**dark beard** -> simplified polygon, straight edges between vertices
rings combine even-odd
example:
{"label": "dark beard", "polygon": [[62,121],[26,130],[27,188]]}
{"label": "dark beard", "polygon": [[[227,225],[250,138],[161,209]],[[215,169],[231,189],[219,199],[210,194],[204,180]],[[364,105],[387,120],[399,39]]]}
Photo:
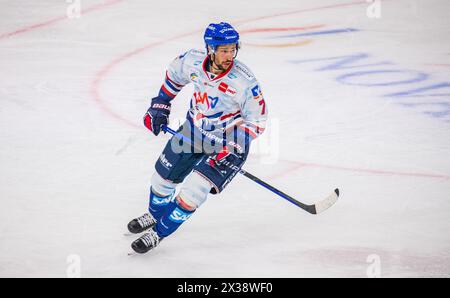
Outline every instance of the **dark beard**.
{"label": "dark beard", "polygon": [[210,56],[209,59],[209,63],[207,64],[208,66],[208,71],[211,71],[211,68],[213,68],[217,70],[219,70],[223,72],[224,72],[228,69],[225,69],[222,65],[215,63],[213,57]]}

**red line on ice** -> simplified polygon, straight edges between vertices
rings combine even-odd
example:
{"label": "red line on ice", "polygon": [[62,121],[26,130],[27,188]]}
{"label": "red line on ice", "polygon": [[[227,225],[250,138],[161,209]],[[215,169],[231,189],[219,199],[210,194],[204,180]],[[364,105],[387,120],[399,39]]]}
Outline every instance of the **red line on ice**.
{"label": "red line on ice", "polygon": [[361,168],[347,167],[326,165],[314,163],[301,162],[297,161],[287,160],[279,160],[282,162],[288,163],[294,166],[280,173],[273,175],[270,178],[272,179],[281,177],[296,171],[302,168],[307,167],[322,168],[334,170],[355,172],[382,175],[405,176],[409,177],[432,178],[450,180],[450,175],[440,174],[421,173],[413,172],[398,172],[394,171],[378,170]]}
{"label": "red line on ice", "polygon": [[[54,24],[68,19],[68,17],[66,16],[59,16],[61,17],[56,17],[46,21],[25,27],[8,33],[0,34],[0,40],[4,39],[20,34],[32,31],[40,28],[47,27]],[[123,0],[113,0],[102,3],[94,5],[86,9],[81,11],[82,14],[86,14],[105,8],[110,6],[125,1]]]}
{"label": "red line on ice", "polygon": [[433,66],[437,66],[450,67],[450,64],[440,63],[428,63],[424,65]]}
{"label": "red line on ice", "polygon": [[261,28],[251,29],[239,30],[239,33],[242,34],[247,33],[274,32],[294,31],[302,31],[312,29],[316,29],[321,28],[325,26],[324,24],[318,24],[320,25],[315,25],[300,27],[295,27],[275,28]]}
{"label": "red line on ice", "polygon": [[92,97],[102,110],[111,116],[115,119],[118,120],[131,127],[138,128],[142,127],[135,123],[123,117],[118,113],[111,109],[104,101],[99,90],[101,83],[105,78],[112,70],[123,62],[148,50],[162,44],[191,35],[201,32],[200,30],[195,30],[197,31],[190,32],[175,36],[169,39],[163,40],[158,42],[154,42],[146,45],[131,52],[125,54],[115,59],[109,63],[100,70],[96,74],[94,79],[91,84],[91,93]]}

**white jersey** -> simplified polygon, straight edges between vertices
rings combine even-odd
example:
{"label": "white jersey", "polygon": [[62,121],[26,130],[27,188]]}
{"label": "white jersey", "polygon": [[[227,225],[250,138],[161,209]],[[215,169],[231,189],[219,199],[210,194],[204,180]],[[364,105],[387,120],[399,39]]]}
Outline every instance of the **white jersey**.
{"label": "white jersey", "polygon": [[265,130],[268,110],[259,85],[253,73],[242,63],[235,59],[227,71],[218,76],[206,71],[205,65],[207,61],[207,56],[205,51],[193,49],[177,57],[170,65],[166,73],[166,78],[161,90],[171,99],[175,97],[184,86],[190,83],[194,84],[194,90],[188,115],[196,126],[214,133],[220,133],[236,126],[250,135],[253,140]]}

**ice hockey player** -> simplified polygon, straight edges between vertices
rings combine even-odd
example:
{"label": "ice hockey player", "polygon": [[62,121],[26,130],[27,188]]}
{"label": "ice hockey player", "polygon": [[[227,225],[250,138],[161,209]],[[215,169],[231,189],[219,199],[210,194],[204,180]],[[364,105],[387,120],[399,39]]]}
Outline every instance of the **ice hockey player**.
{"label": "ice hockey player", "polygon": [[[209,193],[216,194],[221,192],[241,169],[249,153],[250,143],[264,131],[268,112],[260,87],[252,72],[242,63],[235,59],[240,48],[239,34],[229,23],[210,24],[203,35],[207,51],[193,49],[177,57],[169,66],[162,86],[157,97],[153,98],[144,119],[145,126],[157,137],[169,121],[172,101],[184,86],[193,82],[194,91],[184,124],[178,130],[179,136],[173,136],[166,145],[155,166],[156,170],[152,177],[148,213],[131,221],[128,225],[128,229],[132,234],[146,233],[132,243],[132,249],[138,253],[145,253],[157,246],[163,239],[175,232],[206,200]],[[175,195],[177,185],[180,185],[178,195]]]}

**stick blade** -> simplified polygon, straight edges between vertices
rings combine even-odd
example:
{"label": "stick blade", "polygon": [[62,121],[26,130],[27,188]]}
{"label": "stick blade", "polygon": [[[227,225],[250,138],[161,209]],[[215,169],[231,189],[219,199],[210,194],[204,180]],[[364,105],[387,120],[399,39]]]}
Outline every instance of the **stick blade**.
{"label": "stick blade", "polygon": [[339,197],[340,193],[339,189],[335,189],[333,193],[323,200],[315,204],[315,214],[317,214],[321,213],[329,208],[334,205],[337,201]]}

